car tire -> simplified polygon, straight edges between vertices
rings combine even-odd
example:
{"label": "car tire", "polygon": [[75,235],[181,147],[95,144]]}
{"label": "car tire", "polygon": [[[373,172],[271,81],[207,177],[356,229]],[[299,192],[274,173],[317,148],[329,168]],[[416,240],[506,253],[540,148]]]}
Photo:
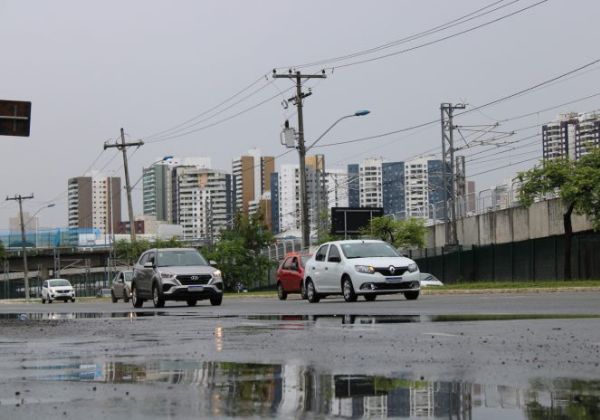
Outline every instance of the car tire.
{"label": "car tire", "polygon": [[301,298],[305,300],[307,297],[306,290],[304,282],[302,282],[301,287]]}
{"label": "car tire", "polygon": [[277,284],[277,292],[279,300],[286,300],[287,298],[287,293],[283,288],[282,284],[279,281]]}
{"label": "car tire", "polygon": [[156,283],[153,286],[152,290],[153,302],[155,308],[161,308],[165,306],[165,300],[163,296],[161,296],[161,294]]}
{"label": "car tire", "polygon": [[404,297],[408,300],[417,300],[420,294],[420,291],[409,291],[411,292],[406,292],[404,293]]}
{"label": "car tire", "polygon": [[75,302],[75,298],[71,298],[71,302],[74,303]]}
{"label": "car tire", "polygon": [[123,295],[123,300],[125,303],[129,302],[129,299],[128,294],[126,290],[124,290]]}
{"label": "car tire", "polygon": [[364,294],[364,299],[367,301],[371,302],[376,300],[377,296],[378,295],[372,294],[366,294],[365,296]]}
{"label": "car tire", "polygon": [[53,302],[53,300],[49,298],[47,300],[48,304],[52,304]]}
{"label": "car tire", "polygon": [[212,306],[220,306],[222,302],[223,297],[222,295],[218,295],[210,298],[210,302]]}
{"label": "car tire", "polygon": [[190,307],[196,306],[197,302],[197,300],[195,299],[188,299],[187,301],[187,305]]}
{"label": "car tire", "polygon": [[111,299],[112,303],[116,303],[118,302],[118,298],[115,295],[113,290],[111,290]]}
{"label": "car tire", "polygon": [[132,304],[134,308],[140,308],[143,306],[144,300],[138,297],[137,294],[137,288],[134,286],[132,289]]}
{"label": "car tire", "polygon": [[343,282],[342,287],[343,296],[346,302],[356,302],[357,298],[357,296],[355,292],[350,278],[346,277]]}
{"label": "car tire", "polygon": [[317,303],[320,301],[320,297],[316,290],[316,289],[312,281],[308,280],[306,284],[306,289],[307,299],[309,303]]}
{"label": "car tire", "polygon": [[42,304],[45,304],[46,303],[46,299],[44,298],[42,298],[41,301]]}

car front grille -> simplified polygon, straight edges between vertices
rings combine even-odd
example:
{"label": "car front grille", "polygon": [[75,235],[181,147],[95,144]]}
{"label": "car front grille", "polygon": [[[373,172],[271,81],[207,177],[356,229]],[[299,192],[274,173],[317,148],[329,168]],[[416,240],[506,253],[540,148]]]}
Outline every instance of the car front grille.
{"label": "car front grille", "polygon": [[203,275],[178,275],[177,278],[181,285],[206,285],[211,280],[212,276],[208,274]]}
{"label": "car front grille", "polygon": [[407,267],[394,267],[394,273],[392,274],[390,270],[390,267],[382,267],[380,268],[375,268],[375,272],[377,272],[383,275],[384,276],[400,276],[404,274],[408,269]]}
{"label": "car front grille", "polygon": [[413,288],[413,282],[404,282],[400,283],[373,283],[375,287],[375,290],[400,290],[409,289]]}

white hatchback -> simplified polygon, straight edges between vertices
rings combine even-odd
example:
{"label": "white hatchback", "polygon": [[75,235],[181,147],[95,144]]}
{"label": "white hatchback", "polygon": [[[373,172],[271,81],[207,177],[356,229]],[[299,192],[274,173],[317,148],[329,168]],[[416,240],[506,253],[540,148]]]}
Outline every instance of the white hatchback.
{"label": "white hatchback", "polygon": [[360,294],[368,301],[374,301],[377,295],[402,293],[408,301],[418,299],[420,292],[420,273],[417,265],[413,260],[399,255],[395,249],[385,242],[376,240],[345,240],[326,243],[322,245],[306,264],[306,268],[304,276],[304,285],[309,302],[315,303],[327,295],[342,295],[347,302],[354,302]]}
{"label": "white hatchback", "polygon": [[62,300],[65,302],[69,300],[75,303],[75,293],[74,289],[68,280],[64,279],[51,279],[43,281],[42,292],[42,298],[41,296],[42,303],[51,303],[55,300]]}

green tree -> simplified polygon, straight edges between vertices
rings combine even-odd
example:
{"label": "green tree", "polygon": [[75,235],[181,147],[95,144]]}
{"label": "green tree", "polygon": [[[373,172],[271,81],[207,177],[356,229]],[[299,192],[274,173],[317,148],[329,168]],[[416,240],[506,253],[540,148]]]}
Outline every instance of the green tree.
{"label": "green tree", "polygon": [[221,239],[207,255],[211,259],[216,261],[223,274],[226,287],[231,288],[239,282],[247,286],[259,284],[264,278],[272,263],[267,256],[261,254],[261,251],[274,242],[273,236],[264,223],[262,213],[258,212],[249,217],[241,214],[236,215],[232,228],[221,231]]}
{"label": "green tree", "polygon": [[395,220],[387,215],[382,217],[375,217],[370,220],[370,223],[360,232],[365,236],[380,239],[392,244],[396,247],[408,248],[413,247],[421,248],[425,246],[425,240],[426,228],[424,224],[424,220],[420,219],[412,218],[404,220]]}
{"label": "green tree", "polygon": [[4,259],[5,257],[5,249],[4,245],[2,241],[0,241],[0,259]]}
{"label": "green tree", "polygon": [[571,261],[572,235],[572,212],[589,216],[593,224],[595,230],[600,229],[600,148],[594,148],[590,153],[576,161],[565,159],[557,159],[545,161],[542,165],[518,174],[518,178],[521,183],[519,194],[519,200],[524,206],[529,207],[538,198],[550,193],[558,193],[564,205],[563,224],[565,234],[564,271],[564,278],[568,280],[572,278]]}

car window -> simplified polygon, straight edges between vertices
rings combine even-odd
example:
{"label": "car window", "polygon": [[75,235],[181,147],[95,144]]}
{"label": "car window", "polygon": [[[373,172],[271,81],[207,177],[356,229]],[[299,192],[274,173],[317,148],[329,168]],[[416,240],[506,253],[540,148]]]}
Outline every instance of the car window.
{"label": "car window", "polygon": [[160,267],[173,266],[207,266],[208,264],[204,258],[196,250],[170,250],[168,251],[158,251],[158,257],[156,263],[156,265]]}
{"label": "car window", "polygon": [[43,287],[46,288],[48,287],[48,282],[46,281],[43,282]]}
{"label": "car window", "polygon": [[339,249],[335,245],[331,245],[329,250],[328,261],[332,261],[332,257],[335,258],[339,259],[338,260],[342,257],[340,257]]}
{"label": "car window", "polygon": [[56,280],[50,280],[49,282],[49,286],[52,287],[56,287],[69,286],[71,285],[69,281],[67,280],[60,279]]}
{"label": "car window", "polygon": [[292,270],[297,271],[299,270],[298,262],[298,258],[296,257],[295,256],[292,260],[291,267]]}
{"label": "car window", "polygon": [[133,272],[131,271],[127,271],[122,273],[123,276],[125,281],[129,281],[131,280],[133,276]]}
{"label": "car window", "polygon": [[149,253],[144,253],[140,258],[138,262],[138,264],[143,266],[144,264],[147,260]]}
{"label": "car window", "polygon": [[351,243],[346,243],[342,244],[342,251],[347,259],[356,258],[383,257],[397,257],[399,256],[395,249],[385,242],[355,242]]}
{"label": "car window", "polygon": [[290,270],[291,269],[292,259],[288,257],[289,258],[286,258],[283,264],[282,268],[288,270]]}
{"label": "car window", "polygon": [[324,261],[327,251],[327,249],[329,245],[324,245],[320,247],[316,254],[315,259],[317,261]]}

